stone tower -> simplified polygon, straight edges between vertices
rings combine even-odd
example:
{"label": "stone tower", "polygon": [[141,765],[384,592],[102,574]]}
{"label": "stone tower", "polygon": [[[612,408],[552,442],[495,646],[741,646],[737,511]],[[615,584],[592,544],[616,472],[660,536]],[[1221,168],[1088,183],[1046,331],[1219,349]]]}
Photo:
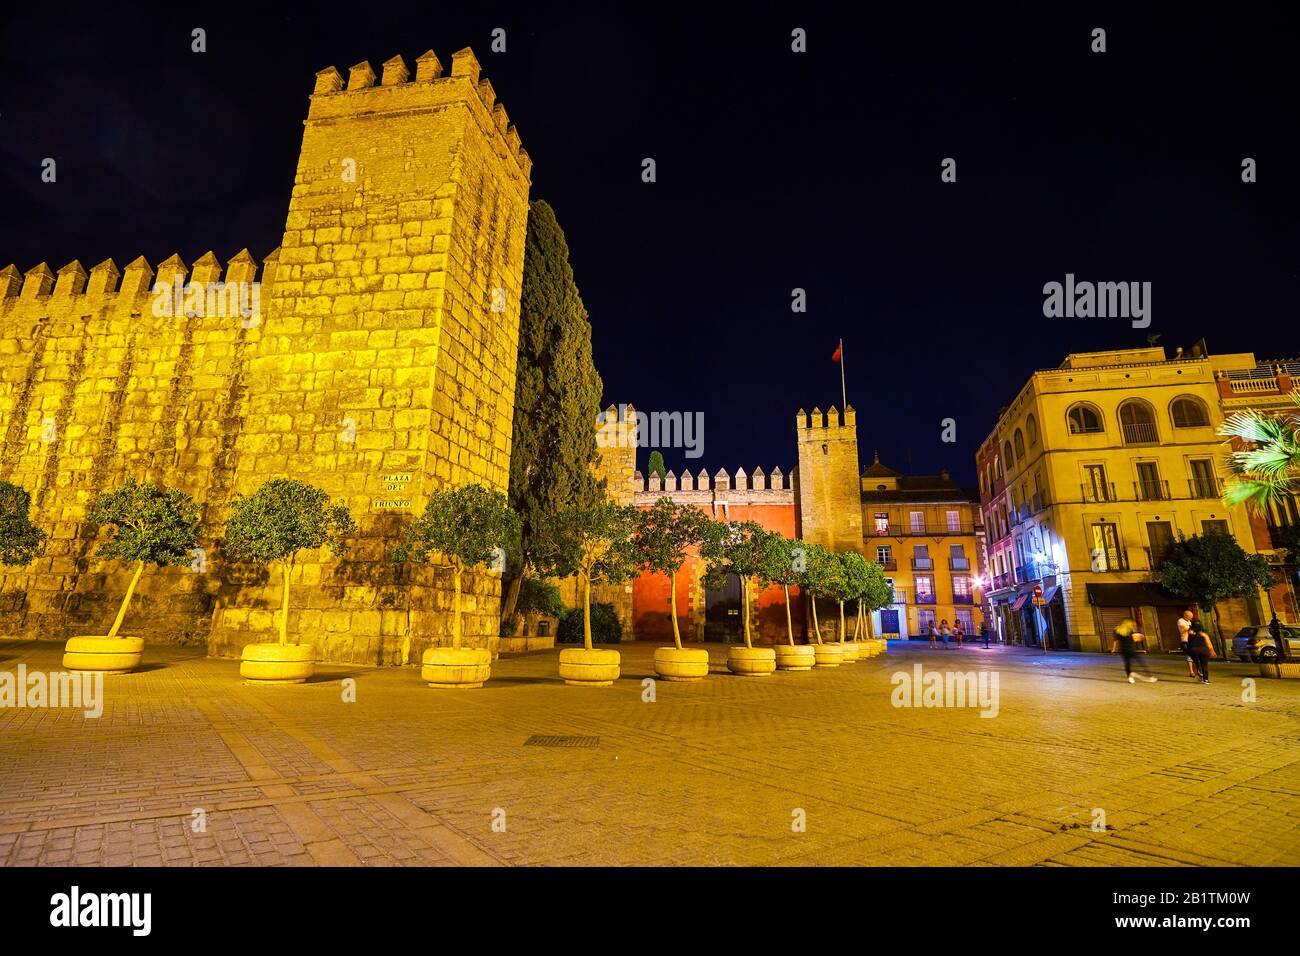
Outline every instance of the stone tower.
{"label": "stone tower", "polygon": [[[505,491],[509,475],[521,289],[531,161],[471,50],[454,53],[449,76],[433,51],[418,57],[414,77],[400,56],[384,62],[378,77],[367,61],[351,67],[346,81],[333,66],[316,75],[272,292],[247,379],[247,415],[237,442],[235,492],[250,493],[271,477],[302,477],[348,506],[361,531],[342,562],[323,552],[299,562],[290,626],[326,660],[387,664],[408,662],[450,633],[447,576],[425,567],[394,567],[387,556],[402,525],[422,510],[431,491],[473,482]],[[210,652],[234,654],[248,640],[268,639],[277,584],[262,577],[220,594],[213,618]],[[498,629],[499,573],[474,574],[463,608],[463,633],[470,644],[494,645]]]}
{"label": "stone tower", "polygon": [[801,408],[797,415],[798,464],[796,494],[800,536],[803,540],[823,545],[837,552],[863,551],[862,507],[855,410],[847,405],[842,420],[839,412],[833,405],[827,414],[815,407],[810,416]]}

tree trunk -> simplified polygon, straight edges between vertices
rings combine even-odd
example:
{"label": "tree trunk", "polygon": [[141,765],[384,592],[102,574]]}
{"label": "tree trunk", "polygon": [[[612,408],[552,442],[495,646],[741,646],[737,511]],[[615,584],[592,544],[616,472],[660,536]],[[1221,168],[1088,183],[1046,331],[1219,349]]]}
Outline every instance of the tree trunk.
{"label": "tree trunk", "polygon": [[287,624],[289,608],[290,579],[293,563],[293,556],[291,555],[283,561],[283,579],[281,612],[279,624],[279,642],[281,646],[287,646]]}
{"label": "tree trunk", "polygon": [[593,649],[591,625],[591,589],[590,572],[583,571],[581,575],[582,579],[584,609],[584,646],[588,651]]}
{"label": "tree trunk", "polygon": [[510,579],[503,594],[500,616],[500,620],[503,625],[507,623],[515,613],[521,588],[524,573],[522,569],[518,575]]}
{"label": "tree trunk", "polygon": [[458,560],[453,558],[453,617],[452,648],[459,648],[461,644],[460,609],[461,582],[462,570]]}
{"label": "tree trunk", "polygon": [[115,638],[118,633],[123,622],[127,608],[143,571],[145,562],[139,561],[114,621],[107,636],[109,638]]}
{"label": "tree trunk", "polygon": [[789,585],[783,585],[783,589],[785,598],[785,607],[787,622],[788,640],[791,647],[795,645],[793,634],[792,620],[790,606]]}
{"label": "tree trunk", "polygon": [[810,595],[811,610],[813,622],[815,639],[818,645],[822,645],[822,640],[817,616],[816,605],[816,595]]}
{"label": "tree trunk", "polygon": [[749,587],[750,585],[749,578],[741,576],[743,612],[743,622],[745,643],[747,647],[752,648],[752,644],[750,622]]}
{"label": "tree trunk", "polygon": [[670,606],[673,630],[673,635],[676,648],[682,650],[682,644],[677,614],[676,591],[676,573],[669,574],[670,588]]}
{"label": "tree trunk", "polygon": [[1217,603],[1211,606],[1213,616],[1215,633],[1215,642],[1218,646],[1217,651],[1221,658],[1227,659],[1226,648],[1222,636],[1221,623]]}
{"label": "tree trunk", "polygon": [[845,631],[846,627],[845,620],[844,601],[838,601],[839,609],[840,624],[839,628],[838,641],[841,645],[845,643]]}

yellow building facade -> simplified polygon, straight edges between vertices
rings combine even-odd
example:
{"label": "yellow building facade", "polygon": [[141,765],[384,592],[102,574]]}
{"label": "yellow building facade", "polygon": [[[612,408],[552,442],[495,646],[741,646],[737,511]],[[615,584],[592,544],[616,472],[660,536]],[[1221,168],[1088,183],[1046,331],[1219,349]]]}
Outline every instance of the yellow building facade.
{"label": "yellow building facade", "polygon": [[[1137,619],[1151,650],[1177,650],[1176,619],[1185,606],[1154,584],[1154,571],[1178,538],[1216,530],[1234,535],[1248,553],[1257,550],[1246,509],[1226,507],[1221,499],[1227,443],[1216,433],[1223,419],[1217,382],[1221,365],[1199,349],[1170,358],[1160,346],[1069,355],[1058,368],[1033,372],[977,452],[981,503],[988,541],[989,611],[1004,641],[1092,651],[1108,650],[1111,630],[1124,616]],[[1260,619],[1258,601],[1235,600],[1219,606],[1225,633]]]}

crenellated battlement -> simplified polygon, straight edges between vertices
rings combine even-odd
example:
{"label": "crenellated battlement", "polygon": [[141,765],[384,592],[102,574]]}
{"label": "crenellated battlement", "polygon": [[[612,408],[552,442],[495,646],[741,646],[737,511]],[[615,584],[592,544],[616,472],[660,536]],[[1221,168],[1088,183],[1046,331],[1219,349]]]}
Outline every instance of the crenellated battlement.
{"label": "crenellated battlement", "polygon": [[823,431],[847,428],[856,429],[856,412],[851,405],[846,405],[842,417],[836,406],[832,405],[827,412],[823,413],[819,407],[815,407],[810,415],[802,407],[798,411],[796,417],[796,424],[801,434],[808,431]]}
{"label": "crenellated battlement", "polygon": [[778,466],[766,472],[759,466],[749,473],[742,467],[730,474],[723,468],[711,475],[704,467],[694,475],[688,470],[679,475],[668,469],[662,480],[656,472],[646,476],[637,470],[632,479],[633,503],[645,507],[666,496],[681,504],[711,505],[716,502],[725,502],[731,505],[793,505],[796,476],[794,469],[788,475]]}
{"label": "crenellated battlement", "polygon": [[499,142],[501,152],[512,159],[524,184],[530,182],[532,162],[490,81],[481,77],[481,67],[472,49],[466,47],[452,54],[450,72],[445,74],[442,62],[431,49],[417,58],[414,78],[402,56],[397,55],[384,62],[378,75],[367,60],[350,66],[346,79],[333,65],[316,73],[307,124],[332,121],[347,117],[376,117],[397,112],[442,110],[457,102],[473,104],[481,129]]}
{"label": "crenellated battlement", "polygon": [[279,250],[272,252],[260,266],[246,248],[234,256],[225,268],[210,250],[189,268],[177,252],[160,263],[156,271],[142,255],[121,269],[111,257],[86,270],[79,260],[73,260],[54,273],[44,261],[21,273],[13,263],[0,270],[0,320],[41,318],[65,310],[85,313],[105,309],[158,316],[227,316],[248,320],[247,307],[268,293],[275,274]]}

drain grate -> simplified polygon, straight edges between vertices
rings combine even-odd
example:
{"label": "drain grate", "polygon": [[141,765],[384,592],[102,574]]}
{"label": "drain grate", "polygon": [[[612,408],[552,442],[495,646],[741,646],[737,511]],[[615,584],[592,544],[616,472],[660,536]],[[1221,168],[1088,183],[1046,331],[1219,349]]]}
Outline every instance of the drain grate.
{"label": "drain grate", "polygon": [[599,745],[600,737],[580,736],[546,735],[532,735],[524,742],[524,746],[558,747],[569,748],[593,748]]}

